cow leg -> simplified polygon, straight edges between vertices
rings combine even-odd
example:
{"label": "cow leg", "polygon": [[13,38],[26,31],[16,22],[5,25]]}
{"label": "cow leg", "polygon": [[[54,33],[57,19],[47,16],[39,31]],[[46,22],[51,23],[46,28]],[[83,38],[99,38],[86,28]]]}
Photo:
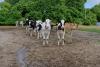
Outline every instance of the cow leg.
{"label": "cow leg", "polygon": [[61,40],[59,38],[58,41],[58,47],[60,44]]}
{"label": "cow leg", "polygon": [[70,42],[72,42],[72,35],[73,31],[71,29],[70,36]]}
{"label": "cow leg", "polygon": [[30,32],[30,28],[27,28],[27,34],[28,36]]}
{"label": "cow leg", "polygon": [[28,30],[29,36],[32,36],[33,35],[32,28],[29,28]]}
{"label": "cow leg", "polygon": [[28,34],[28,27],[26,25],[26,34]]}
{"label": "cow leg", "polygon": [[24,26],[24,24],[22,24],[22,29]]}
{"label": "cow leg", "polygon": [[18,21],[16,24],[16,28],[18,28]]}
{"label": "cow leg", "polygon": [[46,41],[45,32],[43,29],[42,31],[43,41],[43,45],[45,45],[45,39]]}
{"label": "cow leg", "polygon": [[47,30],[46,33],[47,34],[46,38],[46,42],[48,45],[48,41],[50,34],[50,30]]}
{"label": "cow leg", "polygon": [[33,30],[35,37],[36,35],[36,29]]}
{"label": "cow leg", "polygon": [[62,45],[65,45],[65,42],[63,38],[62,41]]}
{"label": "cow leg", "polygon": [[33,31],[31,29],[30,31],[30,35],[32,38],[33,34]]}
{"label": "cow leg", "polygon": [[45,32],[47,33],[47,35],[46,39],[49,39],[50,34],[50,30],[49,30]]}
{"label": "cow leg", "polygon": [[58,39],[60,39],[60,31],[58,29],[57,34]]}
{"label": "cow leg", "polygon": [[45,39],[43,39],[43,45],[47,44],[45,43]]}
{"label": "cow leg", "polygon": [[46,44],[48,44],[48,39],[46,39]]}
{"label": "cow leg", "polygon": [[65,31],[62,31],[62,45],[66,44],[64,43]]}
{"label": "cow leg", "polygon": [[41,38],[40,37],[40,32],[38,30],[37,35],[37,39]]}
{"label": "cow leg", "polygon": [[40,38],[42,38],[42,34],[40,30]]}
{"label": "cow leg", "polygon": [[58,45],[60,45],[61,38],[60,37],[60,31],[58,29],[57,33],[58,39]]}

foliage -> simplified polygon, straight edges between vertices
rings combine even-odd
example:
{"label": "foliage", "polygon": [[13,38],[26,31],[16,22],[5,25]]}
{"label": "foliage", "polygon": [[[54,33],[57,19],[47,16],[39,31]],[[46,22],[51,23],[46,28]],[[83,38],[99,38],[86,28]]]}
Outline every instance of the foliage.
{"label": "foliage", "polygon": [[100,23],[100,4],[98,5],[96,5],[91,11],[96,14],[97,18],[97,19]]}
{"label": "foliage", "polygon": [[[58,21],[62,19],[66,20],[66,22],[81,24],[95,24],[96,16],[91,12],[89,12],[89,15],[87,12],[88,17],[87,15],[87,19],[84,18],[85,14],[84,9],[85,11],[84,7],[84,3],[87,1],[85,0],[4,0],[7,1],[3,3],[7,3],[10,4],[9,10],[8,7],[5,7],[3,8],[7,10],[5,11],[0,10],[1,11],[3,11],[0,14],[0,20],[1,18],[0,22],[6,22],[13,23],[17,20],[20,20],[20,18],[27,18],[31,17],[29,18],[37,20],[39,19],[44,21],[46,18],[50,18],[53,21],[57,23]],[[7,4],[2,4],[5,5]],[[4,12],[6,13],[3,13]]]}
{"label": "foliage", "polygon": [[11,4],[11,5],[15,5],[18,1],[19,3],[19,0],[4,0],[7,2]]}
{"label": "foliage", "polygon": [[[86,12],[86,19],[85,17],[83,25],[95,25],[97,21],[96,19],[96,15],[95,14],[88,10]],[[95,23],[94,24],[94,22],[95,22]]]}
{"label": "foliage", "polygon": [[0,4],[0,21],[3,22],[4,22],[6,18],[8,18],[9,15],[8,14],[9,10],[11,6],[9,3],[5,2],[1,3]]}

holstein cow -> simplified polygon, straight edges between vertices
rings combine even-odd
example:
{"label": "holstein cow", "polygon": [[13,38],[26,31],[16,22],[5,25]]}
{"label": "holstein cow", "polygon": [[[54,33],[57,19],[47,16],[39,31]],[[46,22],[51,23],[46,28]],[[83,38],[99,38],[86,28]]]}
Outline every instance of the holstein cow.
{"label": "holstein cow", "polygon": [[36,21],[36,26],[37,38],[38,39],[42,37],[42,22],[43,21],[40,20]]}
{"label": "holstein cow", "polygon": [[16,23],[16,28],[20,27],[19,26],[19,21],[14,22]]}
{"label": "holstein cow", "polygon": [[19,28],[17,27],[22,27],[23,29],[24,25],[24,22],[22,21],[16,21],[16,27]]}
{"label": "holstein cow", "polygon": [[65,33],[65,26],[64,28],[65,24],[65,21],[64,20],[60,20],[62,21],[58,23],[57,30],[58,41],[58,45],[60,45],[61,41],[63,46],[64,45],[64,41]]}
{"label": "holstein cow", "polygon": [[36,31],[36,22],[32,20],[28,20],[27,18],[26,23],[26,34],[30,34],[28,35],[32,36],[34,31],[35,33]]}
{"label": "holstein cow", "polygon": [[26,27],[26,35],[28,33],[29,23],[29,19],[26,19],[25,25]]}
{"label": "holstein cow", "polygon": [[48,41],[51,29],[51,20],[50,19],[46,19],[46,21],[41,24],[42,26],[42,31],[41,29],[43,40],[43,45],[48,44]]}
{"label": "holstein cow", "polygon": [[20,21],[20,25],[23,29],[24,25],[24,22],[22,21]]}

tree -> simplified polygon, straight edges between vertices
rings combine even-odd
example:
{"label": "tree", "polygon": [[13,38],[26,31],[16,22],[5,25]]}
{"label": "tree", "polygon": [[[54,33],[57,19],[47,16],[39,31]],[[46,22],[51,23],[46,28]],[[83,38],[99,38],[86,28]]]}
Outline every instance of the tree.
{"label": "tree", "polygon": [[[85,11],[84,6],[84,2],[85,4],[86,0],[5,0],[12,5],[12,6],[11,10],[10,8],[8,13],[13,19],[18,20],[20,20],[18,19],[23,17],[24,18],[32,17],[30,18],[34,19],[39,20],[37,19],[46,20],[44,19],[49,18],[54,21],[57,22],[62,19],[66,20],[66,22],[76,23],[79,24],[83,24],[83,22],[86,23],[87,24],[88,23],[91,24],[89,23],[94,24],[96,23],[94,22],[93,21],[96,20],[95,16],[91,11],[90,14],[87,15],[91,16],[87,18],[89,18],[89,21],[87,23],[86,22],[83,21],[87,19],[84,18],[85,14],[84,9]],[[93,22],[91,23],[91,22],[91,21]]]}
{"label": "tree", "polygon": [[96,16],[98,21],[100,22],[100,4],[98,5],[97,5],[92,9],[90,10],[97,15],[98,16]]}
{"label": "tree", "polygon": [[1,7],[0,12],[0,22],[4,22],[8,17],[8,13],[10,8],[11,8],[11,5],[10,4],[6,2],[2,2],[1,4],[0,2],[0,9]]}
{"label": "tree", "polygon": [[18,1],[19,3],[19,0],[4,0],[7,2],[11,4],[11,5],[15,5]]}
{"label": "tree", "polygon": [[82,24],[87,25],[95,25],[97,21],[96,16],[96,14],[95,14],[91,11],[87,9],[86,12],[86,18],[84,18],[84,23]]}

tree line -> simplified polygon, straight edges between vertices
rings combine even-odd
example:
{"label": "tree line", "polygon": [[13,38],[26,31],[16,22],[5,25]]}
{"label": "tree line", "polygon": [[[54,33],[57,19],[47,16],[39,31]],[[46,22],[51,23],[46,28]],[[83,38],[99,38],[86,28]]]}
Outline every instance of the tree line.
{"label": "tree line", "polygon": [[15,21],[20,20],[18,21],[22,20],[26,20],[24,19],[30,17],[32,19],[39,20],[37,19],[44,20],[47,18],[51,19],[54,23],[56,23],[60,20],[63,19],[67,21],[65,22],[80,24],[88,25],[92,25],[96,24],[97,19],[99,22],[100,20],[100,13],[99,9],[100,5],[97,6],[92,9],[85,9],[84,7],[84,3],[87,1],[85,0],[5,0],[5,1],[0,3],[0,24],[15,24]]}

